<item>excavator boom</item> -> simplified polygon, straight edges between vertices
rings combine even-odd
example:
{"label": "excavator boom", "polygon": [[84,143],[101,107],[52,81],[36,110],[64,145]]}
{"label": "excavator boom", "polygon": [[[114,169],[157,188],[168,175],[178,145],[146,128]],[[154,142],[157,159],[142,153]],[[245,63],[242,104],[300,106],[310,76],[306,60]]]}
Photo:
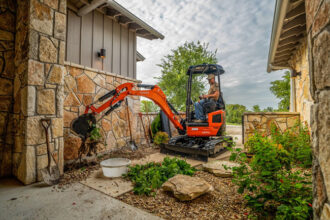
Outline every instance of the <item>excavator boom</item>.
{"label": "excavator boom", "polygon": [[[175,128],[183,132],[185,129],[180,122],[180,117],[178,113],[171,104],[167,101],[166,96],[159,86],[155,85],[150,85],[129,83],[125,83],[120,85],[113,90],[107,93],[98,99],[97,102],[102,102],[109,99],[100,106],[96,108],[93,103],[87,106],[86,107],[84,116],[80,116],[80,118],[89,118],[85,116],[93,117],[93,115],[101,113],[105,111],[104,115],[110,114],[114,109],[118,108],[123,100],[128,96],[140,96],[145,97],[151,100],[159,106],[173,124]],[[74,121],[71,127],[78,135],[86,137],[89,133],[85,130],[89,130],[89,128],[82,129],[86,132],[81,132],[82,123],[83,124],[88,127],[90,123],[78,119]],[[144,88],[144,90],[138,90],[134,88]]]}

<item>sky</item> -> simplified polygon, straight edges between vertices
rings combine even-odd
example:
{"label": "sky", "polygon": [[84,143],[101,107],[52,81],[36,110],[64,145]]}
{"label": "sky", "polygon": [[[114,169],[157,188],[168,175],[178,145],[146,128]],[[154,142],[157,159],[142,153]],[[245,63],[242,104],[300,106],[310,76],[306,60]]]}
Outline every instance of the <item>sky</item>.
{"label": "sky", "polygon": [[226,72],[221,78],[221,87],[227,104],[241,104],[246,106],[250,109],[257,104],[262,108],[271,107],[276,108],[279,101],[269,90],[271,81],[281,79],[283,71],[267,73],[266,70],[275,2],[270,0],[156,0],[118,0],[116,1],[165,36],[164,40],[149,40],[138,37],[137,44],[137,49],[146,59],[142,62],[137,63],[137,78],[145,83],[152,84],[158,83],[156,77],[160,76],[161,70],[157,65],[161,63],[162,58],[176,48],[186,42],[197,41],[209,43],[209,50],[217,50],[218,64],[222,65]]}

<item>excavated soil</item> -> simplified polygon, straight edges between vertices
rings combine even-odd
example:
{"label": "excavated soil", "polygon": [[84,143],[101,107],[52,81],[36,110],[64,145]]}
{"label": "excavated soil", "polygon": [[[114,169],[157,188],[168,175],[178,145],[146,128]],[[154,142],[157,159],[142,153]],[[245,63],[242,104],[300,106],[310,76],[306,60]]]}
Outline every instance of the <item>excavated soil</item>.
{"label": "excavated soil", "polygon": [[71,183],[79,182],[87,179],[92,172],[99,169],[101,161],[106,159],[118,157],[127,158],[131,160],[144,158],[149,155],[154,153],[159,152],[159,148],[155,147],[140,146],[137,150],[133,152],[129,149],[123,149],[111,152],[108,154],[96,157],[94,160],[90,161],[83,160],[80,164],[79,160],[75,163],[69,164],[65,166],[65,173],[61,176],[60,183],[56,187],[60,189],[64,187],[68,187]]}
{"label": "excavated soil", "polygon": [[191,201],[181,202],[168,192],[163,192],[160,188],[157,192],[155,196],[146,196],[136,195],[131,192],[122,195],[117,198],[122,201],[133,206],[146,210],[146,211],[165,219],[240,219],[247,219],[248,209],[246,208],[243,196],[237,193],[237,187],[232,183],[230,178],[220,178],[206,172],[199,171],[194,175],[204,179],[214,187],[214,191],[201,196]]}

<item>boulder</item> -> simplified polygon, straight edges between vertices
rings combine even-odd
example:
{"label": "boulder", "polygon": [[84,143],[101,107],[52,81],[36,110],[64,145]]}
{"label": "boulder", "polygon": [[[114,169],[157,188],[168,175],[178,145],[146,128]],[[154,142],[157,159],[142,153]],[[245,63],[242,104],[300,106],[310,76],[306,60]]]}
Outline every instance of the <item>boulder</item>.
{"label": "boulder", "polygon": [[217,160],[218,161],[212,161],[205,164],[203,164],[203,170],[204,170],[213,174],[216,176],[223,177],[232,177],[232,170],[230,169],[225,170],[224,166],[231,167],[229,168],[239,166],[239,164],[234,162]]}
{"label": "boulder", "polygon": [[201,195],[212,191],[214,190],[213,186],[211,185],[203,179],[197,177],[193,177],[179,174],[171,178],[162,185],[162,189],[165,191],[169,191],[173,192],[174,196],[180,200],[183,201],[188,201],[192,200]]}

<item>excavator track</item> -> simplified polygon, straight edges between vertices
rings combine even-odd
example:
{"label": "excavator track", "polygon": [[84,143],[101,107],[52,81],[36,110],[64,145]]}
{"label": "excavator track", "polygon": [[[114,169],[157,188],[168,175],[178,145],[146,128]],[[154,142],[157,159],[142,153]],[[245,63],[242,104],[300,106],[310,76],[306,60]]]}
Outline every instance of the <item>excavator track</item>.
{"label": "excavator track", "polygon": [[209,157],[215,157],[225,152],[228,149],[226,148],[231,146],[233,141],[231,136],[223,136],[211,138],[203,138],[189,137],[186,135],[183,135],[174,137],[169,140],[168,144],[161,145],[161,153],[178,154],[207,162]]}

